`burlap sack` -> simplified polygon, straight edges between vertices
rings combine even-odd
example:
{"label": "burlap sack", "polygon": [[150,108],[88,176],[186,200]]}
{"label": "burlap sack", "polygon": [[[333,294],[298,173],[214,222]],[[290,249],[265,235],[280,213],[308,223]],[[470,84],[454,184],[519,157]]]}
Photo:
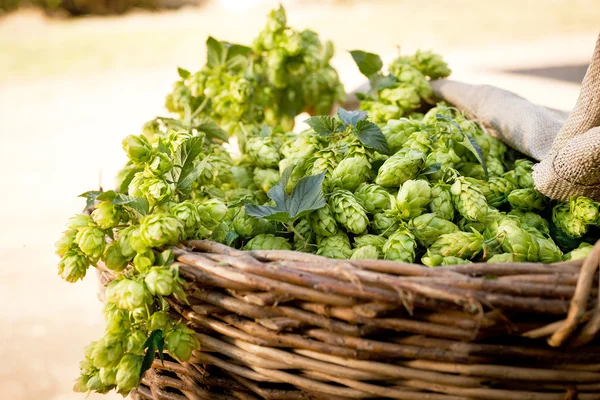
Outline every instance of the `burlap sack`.
{"label": "burlap sack", "polygon": [[481,122],[492,135],[500,139],[510,146],[541,162],[534,167],[534,180],[537,189],[551,198],[564,200],[573,195],[584,195],[600,201],[600,35],[591,62],[584,79],[578,101],[573,111],[566,119],[562,113],[532,104],[521,97],[507,91],[487,85],[473,85],[447,80],[443,80],[432,82],[436,95],[464,111],[468,116]]}

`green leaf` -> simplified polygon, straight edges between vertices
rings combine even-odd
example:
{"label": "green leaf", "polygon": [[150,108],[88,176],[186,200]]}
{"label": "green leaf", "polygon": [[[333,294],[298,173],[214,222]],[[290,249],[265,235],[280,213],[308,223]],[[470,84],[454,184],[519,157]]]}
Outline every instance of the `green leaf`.
{"label": "green leaf", "polygon": [[238,44],[232,44],[225,42],[221,42],[224,43],[227,47],[227,58],[226,56],[227,61],[228,61],[236,57],[248,57],[249,53],[251,52],[251,48],[250,47]]}
{"label": "green leaf", "polygon": [[355,51],[350,51],[350,53],[358,67],[361,73],[367,77],[367,78],[381,70],[383,66],[383,62],[379,56],[375,54],[366,52],[359,50],[353,50]]}
{"label": "green leaf", "polygon": [[441,114],[436,114],[436,118],[439,119],[444,120],[454,125],[462,135],[464,139],[459,143],[462,145],[473,154],[478,161],[482,166],[484,171],[486,182],[488,179],[488,173],[484,155],[482,150],[480,146],[476,143],[474,139],[467,134],[465,134],[459,125],[453,120]]}
{"label": "green leaf", "polygon": [[307,214],[311,211],[319,209],[326,205],[326,200],[322,188],[325,172],[314,175],[301,178],[292,191],[292,193],[287,201],[286,208],[292,220]]}
{"label": "green leaf", "polygon": [[227,60],[225,65],[228,70],[242,70],[246,68],[249,62],[248,58],[244,56],[240,55],[234,57]]}
{"label": "green leaf", "polygon": [[390,154],[390,150],[387,141],[380,128],[374,123],[367,121],[362,120],[357,123],[355,131],[355,135],[357,136],[362,143],[374,149],[380,153],[385,154]]}
{"label": "green leaf", "polygon": [[171,171],[171,180],[177,183],[177,187],[184,189],[187,187],[183,183],[192,185],[187,177],[194,172],[195,168],[194,163],[203,150],[203,143],[204,139],[203,136],[194,136],[185,140],[177,149],[174,156],[174,164],[180,168],[175,167]]}
{"label": "green leaf", "polygon": [[136,217],[140,218],[147,215],[149,211],[149,204],[147,200],[143,198],[139,198],[119,193],[118,193],[112,201],[112,204],[119,205],[124,205],[125,209],[133,213]]}
{"label": "green leaf", "polygon": [[178,67],[178,72],[179,76],[183,79],[187,79],[190,75],[191,74],[190,71],[187,70],[180,67]]}
{"label": "green leaf", "polygon": [[201,162],[191,168],[184,176],[182,172],[180,179],[177,183],[178,189],[182,191],[186,191],[190,189],[194,181],[200,177],[206,168],[208,162],[208,158],[204,158]]}
{"label": "green leaf", "polygon": [[143,376],[144,372],[151,368],[151,366],[154,361],[156,352],[158,351],[160,359],[164,362],[162,353],[164,349],[164,336],[162,330],[153,330],[150,334],[144,345],[147,350],[144,356],[142,364],[141,372],[140,376]]}
{"label": "green leaf", "polygon": [[234,231],[231,231],[227,233],[225,237],[225,241],[228,246],[231,246],[234,241],[239,237],[239,235],[238,233]]}
{"label": "green leaf", "polygon": [[384,89],[392,86],[396,84],[397,80],[393,76],[389,75],[383,75],[378,73],[373,75],[369,78],[370,86],[370,91],[374,92],[378,92]]}
{"label": "green leaf", "polygon": [[84,211],[88,209],[92,206],[93,206],[97,198],[101,193],[102,195],[102,191],[88,191],[86,192],[81,194],[77,197],[82,197],[86,198],[86,205]]}
{"label": "green leaf", "polygon": [[171,265],[174,261],[174,254],[172,250],[168,249],[160,253],[156,257],[155,265],[160,266],[167,266]]}
{"label": "green leaf", "polygon": [[420,174],[423,175],[427,175],[435,173],[441,170],[442,165],[443,164],[438,162],[431,165],[430,165],[422,171],[421,172]]}
{"label": "green leaf", "polygon": [[322,136],[327,136],[332,134],[337,131],[338,123],[333,117],[329,116],[315,116],[303,121],[308,125],[318,134]]}
{"label": "green leaf", "polygon": [[343,123],[356,127],[357,123],[366,119],[368,114],[364,111],[358,110],[352,111],[348,111],[340,107],[337,111],[338,116]]}
{"label": "green leaf", "polygon": [[102,201],[113,201],[117,195],[117,193],[113,190],[108,190],[110,191],[103,192],[99,195],[97,196],[97,200]]}
{"label": "green leaf", "polygon": [[207,66],[211,68],[215,68],[224,65],[226,58],[226,49],[223,43],[210,36],[209,36],[206,42],[207,50]]}
{"label": "green leaf", "polygon": [[276,207],[270,206],[249,205],[245,205],[245,212],[249,215],[256,218],[263,218],[269,220],[273,220],[285,223],[289,222],[290,219],[288,211],[282,211]]}
{"label": "green leaf", "polygon": [[215,139],[222,142],[228,142],[229,136],[226,131],[221,128],[215,121],[208,117],[201,117],[201,118],[194,120],[194,128],[200,131],[205,133],[208,139]]}

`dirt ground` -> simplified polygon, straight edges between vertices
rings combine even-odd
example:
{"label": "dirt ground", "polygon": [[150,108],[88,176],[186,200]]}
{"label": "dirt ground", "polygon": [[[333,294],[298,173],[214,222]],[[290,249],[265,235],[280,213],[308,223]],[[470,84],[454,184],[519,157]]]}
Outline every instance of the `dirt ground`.
{"label": "dirt ground", "polygon": [[[56,274],[57,259],[52,248],[67,219],[85,204],[76,195],[99,186],[111,187],[112,178],[125,159],[119,142],[125,135],[138,133],[142,123],[162,113],[162,102],[176,76],[176,65],[194,69],[202,64],[206,34],[230,40],[243,40],[262,25],[267,4],[256,2],[256,9],[234,10],[227,1],[218,6],[159,14],[140,13],[118,18],[50,21],[31,11],[0,19],[0,305],[0,398],[13,400],[44,399],[54,400],[83,399],[84,395],[71,393],[72,381],[76,378],[83,346],[102,335],[103,323],[94,273],[78,284],[63,283]],[[399,42],[403,49],[432,48],[444,54],[455,71],[453,78],[505,87],[543,105],[569,110],[576,101],[581,75],[594,47],[600,11],[591,1],[571,2],[590,9],[585,11],[568,8],[565,1],[543,2],[549,6],[537,10],[525,0],[520,13],[504,9],[490,22],[490,12],[473,0],[457,2],[469,11],[467,28],[457,19],[457,10],[441,11],[449,2],[432,1],[422,8],[413,0],[404,2],[328,2],[321,5],[309,1],[300,6],[289,5],[290,19],[295,26],[311,27],[338,44],[335,64],[349,90],[363,81],[344,50],[360,48],[379,52],[388,60],[394,57]],[[530,21],[537,14],[538,27],[528,25],[516,30],[510,27]],[[88,397],[111,399],[119,395]]]}

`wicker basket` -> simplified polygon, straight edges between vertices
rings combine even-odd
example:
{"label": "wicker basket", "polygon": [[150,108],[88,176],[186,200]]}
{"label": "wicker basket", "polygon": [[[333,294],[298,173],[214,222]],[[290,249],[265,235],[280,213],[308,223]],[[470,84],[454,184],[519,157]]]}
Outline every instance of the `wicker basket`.
{"label": "wicker basket", "polygon": [[[486,399],[525,400],[600,399],[600,309],[598,269],[600,261],[600,241],[587,259],[551,264],[518,263],[508,264],[473,264],[440,268],[378,260],[334,260],[310,254],[287,251],[242,251],[209,241],[187,241],[174,251],[191,305],[184,305],[170,297],[171,311],[197,331],[203,350],[194,353],[192,362],[156,361],[133,396],[139,399],[335,399],[384,398],[430,400]],[[107,270],[102,273],[103,283],[113,278]]]}

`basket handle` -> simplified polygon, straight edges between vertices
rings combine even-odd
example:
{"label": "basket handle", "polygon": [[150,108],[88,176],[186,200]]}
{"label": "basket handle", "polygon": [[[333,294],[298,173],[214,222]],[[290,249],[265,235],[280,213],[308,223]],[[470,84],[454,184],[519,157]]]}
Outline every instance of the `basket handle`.
{"label": "basket handle", "polygon": [[[595,245],[592,251],[584,261],[580,271],[574,295],[571,301],[566,320],[547,341],[550,346],[558,347],[564,344],[572,335],[579,325],[586,311],[587,305],[592,289],[596,272],[600,265],[600,239]],[[587,323],[570,343],[571,347],[576,347],[584,345],[593,340],[600,329],[600,291],[599,289],[598,300],[594,310],[592,310],[592,315]]]}

